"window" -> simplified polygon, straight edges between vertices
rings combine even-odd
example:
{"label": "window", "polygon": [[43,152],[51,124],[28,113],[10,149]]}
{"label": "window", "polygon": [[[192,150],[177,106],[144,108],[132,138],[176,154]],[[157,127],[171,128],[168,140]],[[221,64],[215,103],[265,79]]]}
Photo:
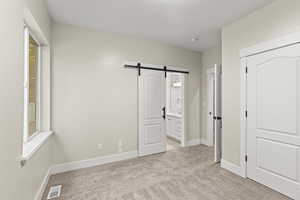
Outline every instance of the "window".
{"label": "window", "polygon": [[25,81],[24,86],[24,142],[28,142],[37,135],[40,131],[40,83],[41,46],[34,36],[26,26],[25,28],[24,34],[25,36],[25,46],[24,44],[25,49],[24,56],[25,56],[24,69],[24,76],[25,74],[24,81]]}
{"label": "window", "polygon": [[51,126],[51,47],[49,42],[49,38],[45,34],[34,18],[30,11],[25,6],[24,11],[24,77],[24,98],[19,100],[24,102],[24,112],[23,131],[20,135],[23,139],[22,155],[20,161],[21,166],[24,166],[27,161],[31,159],[34,154],[41,148],[53,133]]}

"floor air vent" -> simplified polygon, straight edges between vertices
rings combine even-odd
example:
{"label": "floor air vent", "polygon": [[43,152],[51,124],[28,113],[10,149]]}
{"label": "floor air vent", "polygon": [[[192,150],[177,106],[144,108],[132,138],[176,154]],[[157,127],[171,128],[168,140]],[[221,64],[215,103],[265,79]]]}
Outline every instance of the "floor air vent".
{"label": "floor air vent", "polygon": [[48,199],[52,199],[60,197],[62,185],[58,185],[56,186],[52,186],[49,191],[47,198]]}

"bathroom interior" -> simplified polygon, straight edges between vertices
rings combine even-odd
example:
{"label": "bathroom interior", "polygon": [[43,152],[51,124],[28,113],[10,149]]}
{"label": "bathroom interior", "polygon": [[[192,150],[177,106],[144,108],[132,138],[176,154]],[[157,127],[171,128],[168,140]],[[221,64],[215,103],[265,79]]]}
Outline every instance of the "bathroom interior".
{"label": "bathroom interior", "polygon": [[166,123],[167,143],[167,150],[172,150],[184,146],[184,74],[176,73],[168,73],[166,81],[166,95],[167,93],[166,102]]}

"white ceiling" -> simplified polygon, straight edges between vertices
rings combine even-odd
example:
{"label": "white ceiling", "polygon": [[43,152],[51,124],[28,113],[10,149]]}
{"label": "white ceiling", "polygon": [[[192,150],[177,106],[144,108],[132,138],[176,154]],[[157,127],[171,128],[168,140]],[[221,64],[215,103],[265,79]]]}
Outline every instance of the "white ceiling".
{"label": "white ceiling", "polygon": [[[55,21],[70,24],[111,32],[130,35],[142,38],[155,40],[194,50],[201,51],[216,45],[221,41],[221,27],[234,21],[273,1],[274,0],[47,0],[50,14]],[[198,42],[192,42],[192,38],[199,38]]]}

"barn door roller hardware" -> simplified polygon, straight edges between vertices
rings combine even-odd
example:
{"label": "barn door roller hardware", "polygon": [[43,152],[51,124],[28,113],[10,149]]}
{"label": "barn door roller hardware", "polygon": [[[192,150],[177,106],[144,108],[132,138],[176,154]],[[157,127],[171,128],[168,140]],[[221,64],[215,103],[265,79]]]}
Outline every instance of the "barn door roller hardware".
{"label": "barn door roller hardware", "polygon": [[171,72],[180,73],[189,74],[189,72],[187,71],[176,70],[168,69],[167,66],[165,66],[162,68],[146,67],[140,65],[142,64],[138,63],[135,67],[135,65],[124,65],[124,67],[129,68],[136,68],[138,69],[138,73],[140,76],[141,72],[141,69],[152,70],[159,71],[163,71],[165,72],[165,76],[166,76],[166,72]]}

